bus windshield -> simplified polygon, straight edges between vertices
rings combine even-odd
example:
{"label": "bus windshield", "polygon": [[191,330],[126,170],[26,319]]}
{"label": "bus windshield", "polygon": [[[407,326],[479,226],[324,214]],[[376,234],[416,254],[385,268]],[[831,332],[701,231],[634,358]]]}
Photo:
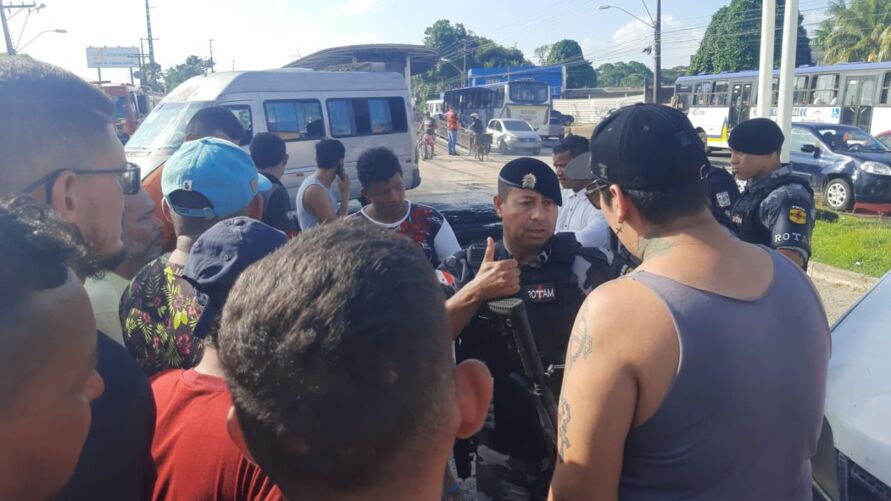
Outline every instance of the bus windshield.
{"label": "bus windshield", "polygon": [[534,104],[542,104],[548,102],[548,84],[539,82],[514,82],[510,84],[510,92],[509,96],[511,101],[515,103]]}
{"label": "bus windshield", "polygon": [[210,106],[212,102],[193,102],[189,103],[164,103],[158,106],[148,115],[127,144],[126,150],[176,149],[184,142],[186,125],[195,113],[201,109]]}

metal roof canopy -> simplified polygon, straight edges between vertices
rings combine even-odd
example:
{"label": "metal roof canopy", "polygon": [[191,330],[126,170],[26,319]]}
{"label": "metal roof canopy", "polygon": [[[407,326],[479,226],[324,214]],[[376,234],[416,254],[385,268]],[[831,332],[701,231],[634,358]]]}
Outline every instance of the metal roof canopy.
{"label": "metal roof canopy", "polygon": [[307,68],[317,70],[323,70],[331,68],[340,68],[359,63],[399,63],[402,69],[400,73],[405,73],[406,60],[410,58],[409,72],[412,76],[427,71],[436,65],[439,59],[439,55],[435,50],[423,45],[401,44],[367,44],[328,48],[286,64],[285,68]]}

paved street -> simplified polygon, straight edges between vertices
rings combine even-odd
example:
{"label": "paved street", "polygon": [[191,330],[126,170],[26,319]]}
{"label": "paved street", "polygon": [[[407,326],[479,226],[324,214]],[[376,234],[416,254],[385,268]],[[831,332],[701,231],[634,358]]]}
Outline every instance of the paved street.
{"label": "paved street", "polygon": [[[517,155],[503,155],[493,152],[487,161],[483,162],[472,159],[466,154],[456,157],[451,157],[444,153],[448,150],[440,142],[437,146],[437,154],[433,160],[421,161],[420,167],[422,179],[421,186],[408,192],[407,196],[414,201],[429,203],[469,204],[491,203],[495,190],[495,184],[498,172],[502,166]],[[830,323],[836,319],[864,293],[864,289],[857,287],[853,288],[822,276],[812,277],[824,301]],[[551,148],[544,148],[538,158],[549,164],[551,163]],[[729,162],[729,157],[719,155],[711,157],[713,163],[719,164]]]}

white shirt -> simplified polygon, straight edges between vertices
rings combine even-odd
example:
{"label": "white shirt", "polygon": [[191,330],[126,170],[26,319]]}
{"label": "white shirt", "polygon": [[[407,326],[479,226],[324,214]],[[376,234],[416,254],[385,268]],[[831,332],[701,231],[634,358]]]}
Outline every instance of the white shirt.
{"label": "white shirt", "polygon": [[602,213],[592,205],[585,195],[584,189],[577,192],[570,189],[562,189],[562,206],[559,208],[556,227],[556,232],[571,232],[575,234],[576,238],[583,247],[593,247],[608,250],[610,246],[610,229],[606,220]]}
{"label": "white shirt", "polygon": [[98,280],[89,277],[84,285],[92,305],[98,330],[122,345],[124,344],[121,321],[119,314],[119,308],[121,296],[128,287],[130,282],[126,279],[111,271],[106,271],[102,279]]}

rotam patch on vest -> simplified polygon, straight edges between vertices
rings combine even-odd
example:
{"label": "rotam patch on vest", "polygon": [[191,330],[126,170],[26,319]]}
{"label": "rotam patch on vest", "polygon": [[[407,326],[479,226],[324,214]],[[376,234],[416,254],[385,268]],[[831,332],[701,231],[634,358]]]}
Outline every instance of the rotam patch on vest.
{"label": "rotam patch on vest", "polygon": [[525,286],[523,287],[521,293],[526,297],[524,298],[534,303],[543,303],[556,301],[556,290],[553,283],[546,283],[542,284],[537,284]]}

